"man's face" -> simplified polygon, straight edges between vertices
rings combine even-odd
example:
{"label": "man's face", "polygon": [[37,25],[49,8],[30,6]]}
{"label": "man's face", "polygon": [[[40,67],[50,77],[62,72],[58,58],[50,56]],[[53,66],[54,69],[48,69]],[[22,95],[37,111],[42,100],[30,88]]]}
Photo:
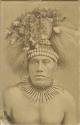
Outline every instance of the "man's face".
{"label": "man's face", "polygon": [[29,62],[29,63],[28,67],[29,65],[28,73],[29,71],[29,76],[31,80],[33,85],[37,87],[44,88],[50,86],[54,78],[52,77],[54,77],[54,73],[56,69],[57,65],[57,63],[49,57],[43,56],[35,56],[37,57],[33,57]]}

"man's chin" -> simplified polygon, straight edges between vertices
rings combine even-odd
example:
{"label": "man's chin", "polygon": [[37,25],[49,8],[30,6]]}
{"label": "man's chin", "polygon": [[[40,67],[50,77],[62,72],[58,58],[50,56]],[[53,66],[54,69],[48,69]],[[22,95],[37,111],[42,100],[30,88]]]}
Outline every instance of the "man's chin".
{"label": "man's chin", "polygon": [[46,82],[45,80],[45,82],[39,81],[35,81],[37,82],[33,83],[33,86],[36,88],[45,89],[49,87],[50,87],[51,84]]}

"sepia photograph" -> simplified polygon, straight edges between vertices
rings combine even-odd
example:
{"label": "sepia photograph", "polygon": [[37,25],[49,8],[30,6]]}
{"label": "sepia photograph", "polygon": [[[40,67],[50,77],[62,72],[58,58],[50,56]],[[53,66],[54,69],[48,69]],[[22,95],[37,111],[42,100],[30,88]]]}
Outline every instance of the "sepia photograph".
{"label": "sepia photograph", "polygon": [[34,1],[1,1],[0,11],[0,33],[1,31],[0,39],[1,37],[0,46],[0,125],[79,125],[80,123],[79,116],[80,118],[79,98],[80,100],[79,93],[79,35],[80,37],[79,30],[79,3],[76,1]]}

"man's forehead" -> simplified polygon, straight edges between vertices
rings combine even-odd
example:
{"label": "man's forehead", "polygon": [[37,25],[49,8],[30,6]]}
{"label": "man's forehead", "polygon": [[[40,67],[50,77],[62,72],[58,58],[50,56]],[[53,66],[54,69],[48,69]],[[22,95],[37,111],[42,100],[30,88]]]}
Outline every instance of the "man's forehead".
{"label": "man's forehead", "polygon": [[36,57],[32,57],[31,60],[48,60],[52,61],[54,60],[47,56],[34,56]]}

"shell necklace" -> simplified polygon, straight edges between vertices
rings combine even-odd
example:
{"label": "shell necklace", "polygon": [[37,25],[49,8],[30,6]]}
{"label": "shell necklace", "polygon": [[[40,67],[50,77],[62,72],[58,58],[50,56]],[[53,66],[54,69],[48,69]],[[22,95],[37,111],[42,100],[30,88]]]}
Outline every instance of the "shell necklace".
{"label": "shell necklace", "polygon": [[53,83],[52,85],[47,88],[41,89],[35,87],[28,81],[24,82],[21,82],[19,85],[19,87],[22,91],[25,96],[30,100],[35,103],[44,103],[48,102],[52,99],[58,94],[59,94],[60,90],[60,87],[59,87]]}

